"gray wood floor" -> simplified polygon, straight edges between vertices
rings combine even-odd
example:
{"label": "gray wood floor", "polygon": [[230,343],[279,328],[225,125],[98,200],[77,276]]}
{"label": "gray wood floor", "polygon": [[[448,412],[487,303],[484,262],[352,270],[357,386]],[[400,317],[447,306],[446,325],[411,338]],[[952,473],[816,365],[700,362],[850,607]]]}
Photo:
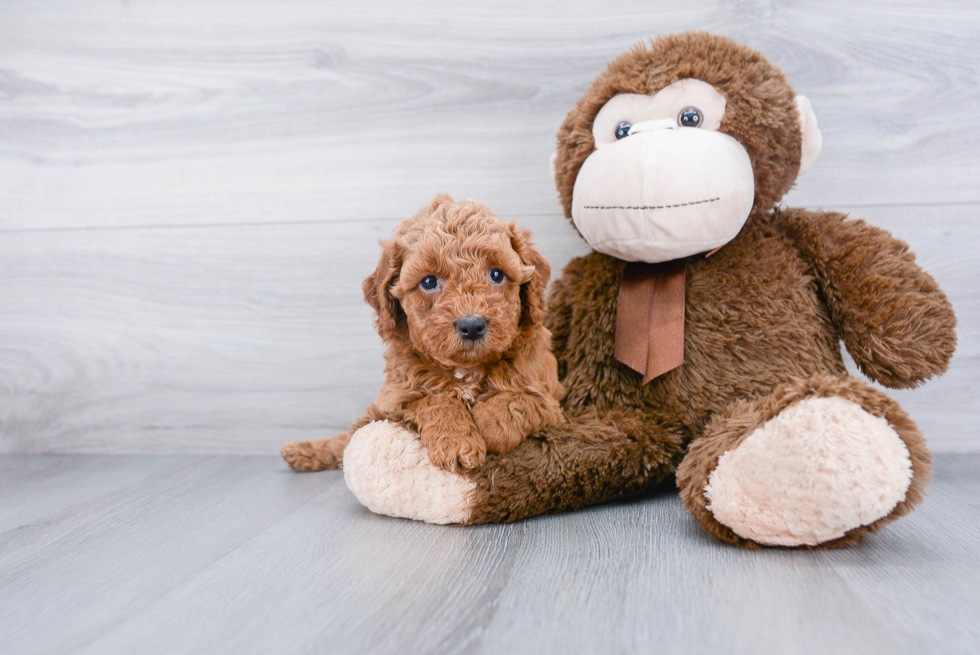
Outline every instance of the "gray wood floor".
{"label": "gray wood floor", "polygon": [[980,450],[980,284],[980,157],[980,5],[974,0],[821,0],[706,0],[692,4],[674,0],[443,2],[281,0],[6,0],[0,3],[0,453],[274,453],[284,440],[322,437],[346,428],[372,400],[382,380],[380,350],[358,283],[376,265],[377,241],[439,191],[483,201],[505,219],[528,225],[556,271],[586,247],[562,218],[547,164],[561,119],[607,62],[634,44],[662,33],[698,28],[726,34],[763,51],[812,102],[825,138],[824,152],[785,200],[787,205],[842,210],[882,226],[906,240],[950,296],[960,319],[959,348],[948,375],[919,389],[894,394],[916,420],[935,451]]}
{"label": "gray wood floor", "polygon": [[856,548],[816,553],[783,550],[745,551],[714,543],[694,526],[674,493],[511,525],[443,527],[372,515],[355,501],[338,473],[293,475],[274,457],[192,456],[7,456],[0,457],[0,652],[9,655],[32,653],[565,653],[976,653],[980,647],[980,455],[941,455],[927,501],[917,512]]}
{"label": "gray wood floor", "polygon": [[556,271],[586,247],[562,219],[547,163],[561,119],[607,61],[638,42],[665,32],[704,28],[755,46],[785,70],[798,91],[811,98],[825,138],[824,153],[784,203],[851,212],[904,238],[948,293],[960,317],[959,348],[949,374],[916,390],[893,392],[938,452],[980,449],[980,284],[980,120],[980,7],[975,0],[822,0],[703,0],[435,2],[288,0],[6,0],[0,3],[0,453],[63,453],[0,456],[0,654],[43,653],[649,652],[670,653],[971,653],[980,651],[980,455],[942,456],[927,503],[919,512],[858,548],[837,552],[741,551],[714,543],[695,528],[673,494],[506,526],[445,528],[374,516],[356,503],[338,474],[291,475],[277,458],[230,455],[273,453],[284,440],[326,437],[359,416],[381,385],[381,350],[358,286],[377,261],[377,241],[439,191],[485,202],[503,218],[527,225]]}

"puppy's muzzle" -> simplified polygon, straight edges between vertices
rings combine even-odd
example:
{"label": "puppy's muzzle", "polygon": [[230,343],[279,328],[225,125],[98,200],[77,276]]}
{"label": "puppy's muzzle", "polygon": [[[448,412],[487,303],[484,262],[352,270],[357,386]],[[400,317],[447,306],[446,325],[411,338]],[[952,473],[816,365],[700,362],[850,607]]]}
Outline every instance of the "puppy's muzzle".
{"label": "puppy's muzzle", "polygon": [[487,322],[483,317],[472,315],[466,315],[456,320],[455,327],[460,336],[465,340],[470,341],[477,341],[483,338],[487,329]]}

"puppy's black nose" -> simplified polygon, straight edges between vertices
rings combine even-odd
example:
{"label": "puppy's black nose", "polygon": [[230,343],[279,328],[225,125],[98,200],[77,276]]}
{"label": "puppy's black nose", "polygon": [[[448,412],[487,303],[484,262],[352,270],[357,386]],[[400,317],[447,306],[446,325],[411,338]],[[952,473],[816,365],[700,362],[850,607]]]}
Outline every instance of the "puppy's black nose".
{"label": "puppy's black nose", "polygon": [[484,318],[474,315],[467,315],[458,319],[455,323],[456,330],[464,340],[475,341],[481,339],[485,334],[487,326],[487,322]]}

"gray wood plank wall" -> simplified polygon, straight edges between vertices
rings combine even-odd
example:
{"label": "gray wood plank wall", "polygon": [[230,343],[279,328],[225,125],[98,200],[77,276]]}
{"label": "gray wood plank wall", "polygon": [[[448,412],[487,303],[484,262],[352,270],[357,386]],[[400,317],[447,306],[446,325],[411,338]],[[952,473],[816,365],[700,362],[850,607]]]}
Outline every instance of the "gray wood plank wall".
{"label": "gray wood plank wall", "polygon": [[6,0],[0,14],[0,452],[270,453],[284,440],[321,437],[342,429],[371,401],[381,380],[381,350],[358,284],[376,263],[377,241],[439,191],[485,202],[501,216],[529,226],[556,269],[587,248],[562,220],[548,165],[558,124],[605,63],[635,43],[658,34],[695,28],[727,34],[766,53],[812,101],[826,140],[822,157],[785,200],[786,205],[843,210],[891,230],[908,242],[949,294],[959,315],[959,349],[949,374],[916,390],[895,393],[938,451],[979,450],[980,291],[974,280],[980,257],[980,8],[974,0],[791,1],[418,3],[243,0],[130,2]]}

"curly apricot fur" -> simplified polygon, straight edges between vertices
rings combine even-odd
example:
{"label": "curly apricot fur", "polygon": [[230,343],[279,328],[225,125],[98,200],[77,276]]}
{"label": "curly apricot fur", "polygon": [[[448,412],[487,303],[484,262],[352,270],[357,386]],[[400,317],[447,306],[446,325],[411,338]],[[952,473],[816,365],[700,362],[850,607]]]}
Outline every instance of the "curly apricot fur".
{"label": "curly apricot fur", "polygon": [[[365,299],[375,311],[377,332],[387,344],[385,384],[376,400],[350,430],[331,439],[286,443],[280,453],[297,472],[341,468],[344,450],[353,432],[372,421],[388,419],[418,432],[433,464],[451,471],[474,469],[482,464],[488,453],[506,454],[521,443],[527,435],[562,422],[557,364],[550,351],[551,335],[542,323],[545,310],[544,294],[550,275],[550,266],[529,242],[530,232],[500,221],[487,207],[471,201],[456,203],[444,194],[397,227],[391,240],[384,242],[378,268],[362,284]],[[475,342],[463,340],[455,329],[456,320],[471,313],[483,317],[487,323],[486,336]],[[420,282],[428,276],[437,276],[440,286],[431,292],[419,288]],[[492,283],[488,272],[497,267],[506,275],[502,283]]]}

